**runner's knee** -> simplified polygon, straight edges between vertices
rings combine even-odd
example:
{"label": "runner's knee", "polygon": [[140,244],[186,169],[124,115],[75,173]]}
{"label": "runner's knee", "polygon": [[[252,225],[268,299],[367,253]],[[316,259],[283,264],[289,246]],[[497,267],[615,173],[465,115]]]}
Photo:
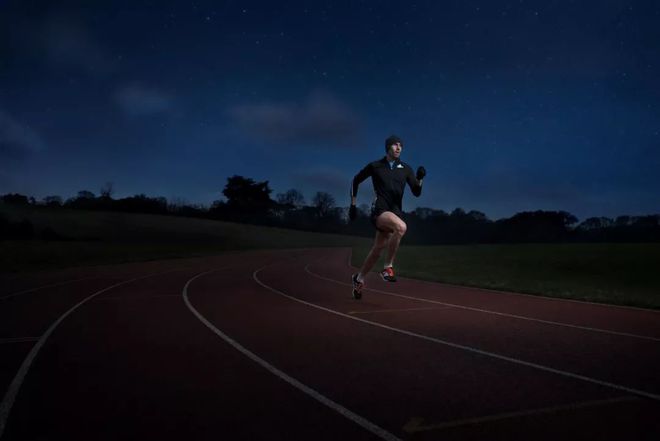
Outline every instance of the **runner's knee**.
{"label": "runner's knee", "polygon": [[406,235],[405,234],[407,230],[407,225],[404,223],[406,222],[400,221],[402,222],[398,222],[395,228],[395,233],[400,236]]}

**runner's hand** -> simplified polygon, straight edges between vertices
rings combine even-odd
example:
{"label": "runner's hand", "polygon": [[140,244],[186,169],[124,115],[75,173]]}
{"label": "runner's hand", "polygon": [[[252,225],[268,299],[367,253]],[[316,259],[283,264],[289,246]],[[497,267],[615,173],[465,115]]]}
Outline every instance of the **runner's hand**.
{"label": "runner's hand", "polygon": [[357,212],[356,205],[350,205],[349,210],[349,217],[350,221],[354,221],[355,220],[357,216]]}
{"label": "runner's hand", "polygon": [[418,180],[422,180],[426,175],[426,171],[424,167],[420,166],[417,170],[416,175],[416,179]]}

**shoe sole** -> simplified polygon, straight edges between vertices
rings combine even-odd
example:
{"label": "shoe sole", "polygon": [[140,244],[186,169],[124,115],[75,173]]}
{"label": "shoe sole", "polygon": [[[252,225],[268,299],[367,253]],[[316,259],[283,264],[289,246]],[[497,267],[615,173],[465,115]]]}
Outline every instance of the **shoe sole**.
{"label": "shoe sole", "polygon": [[[352,294],[354,299],[356,300],[360,300],[362,296],[361,293],[361,291],[359,291],[354,288],[353,289]],[[354,278],[355,274],[351,277],[352,283],[356,283],[354,281]]]}
{"label": "shoe sole", "polygon": [[395,282],[398,280],[395,278],[388,278],[384,276],[381,273],[381,277],[383,281],[388,282]]}

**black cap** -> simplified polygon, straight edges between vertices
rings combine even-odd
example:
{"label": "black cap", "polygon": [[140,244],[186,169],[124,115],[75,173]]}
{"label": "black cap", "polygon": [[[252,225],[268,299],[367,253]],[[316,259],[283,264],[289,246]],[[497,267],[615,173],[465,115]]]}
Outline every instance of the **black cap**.
{"label": "black cap", "polygon": [[399,143],[403,146],[403,141],[398,136],[394,135],[390,135],[385,141],[385,151],[388,152],[389,147],[394,144]]}

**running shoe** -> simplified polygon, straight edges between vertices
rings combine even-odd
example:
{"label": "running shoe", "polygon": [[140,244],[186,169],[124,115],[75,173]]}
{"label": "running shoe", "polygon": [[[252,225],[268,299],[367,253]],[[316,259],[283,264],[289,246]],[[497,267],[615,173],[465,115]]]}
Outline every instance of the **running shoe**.
{"label": "running shoe", "polygon": [[356,300],[360,300],[362,296],[361,291],[365,283],[358,281],[357,277],[358,275],[357,273],[352,275],[351,280],[352,278],[352,294],[354,299]]}
{"label": "running shoe", "polygon": [[383,280],[389,282],[396,282],[397,280],[394,271],[392,267],[389,267],[385,269],[380,273]]}

